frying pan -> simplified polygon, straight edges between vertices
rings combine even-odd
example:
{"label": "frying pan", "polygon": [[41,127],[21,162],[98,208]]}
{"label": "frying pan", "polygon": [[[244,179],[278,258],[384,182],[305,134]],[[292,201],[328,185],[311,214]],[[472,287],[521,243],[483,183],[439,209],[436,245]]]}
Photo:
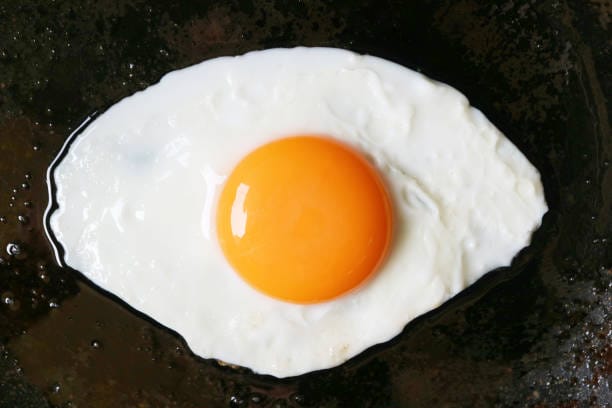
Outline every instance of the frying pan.
{"label": "frying pan", "polygon": [[[500,406],[563,407],[610,406],[612,399],[609,381],[612,371],[611,229],[612,176],[609,165],[612,144],[607,99],[611,92],[609,23],[612,4],[605,0],[561,0],[480,2],[473,0],[405,1],[337,1],[249,0],[172,2],[136,0],[68,1],[2,0],[0,10],[0,407],[303,407],[477,407]],[[42,230],[46,198],[45,171],[67,137],[86,117],[159,80],[164,73],[213,57],[272,47],[297,45],[342,47],[387,58],[458,88],[502,130],[541,172],[550,210],[530,245],[517,256],[511,266],[492,271],[459,296],[409,324],[393,341],[374,347],[337,368],[281,380],[195,357],[180,337],[91,286],[78,272],[57,266]]]}

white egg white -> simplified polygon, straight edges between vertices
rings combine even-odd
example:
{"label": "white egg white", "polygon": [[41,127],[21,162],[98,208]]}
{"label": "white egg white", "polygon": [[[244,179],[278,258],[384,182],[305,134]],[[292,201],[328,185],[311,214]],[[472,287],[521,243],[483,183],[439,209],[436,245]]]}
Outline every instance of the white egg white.
{"label": "white egg white", "polygon": [[[505,138],[461,93],[411,70],[382,59],[327,47],[261,50],[236,57],[217,58],[168,74],[157,84],[120,101],[90,123],[76,138],[50,175],[56,184],[57,209],[50,216],[50,233],[65,251],[63,261],[135,308],[183,336],[195,354],[251,368],[258,373],[287,377],[336,366],[371,346],[394,338],[410,320],[436,307],[492,269],[509,264],[519,250],[529,244],[531,236],[547,209],[538,172],[512,143]],[[336,138],[363,152],[381,172],[393,199],[395,218],[393,244],[386,261],[374,278],[352,293],[322,304],[296,305],[272,299],[251,288],[232,270],[219,248],[214,227],[216,205],[224,179],[245,154],[272,139],[301,134],[320,134]]]}

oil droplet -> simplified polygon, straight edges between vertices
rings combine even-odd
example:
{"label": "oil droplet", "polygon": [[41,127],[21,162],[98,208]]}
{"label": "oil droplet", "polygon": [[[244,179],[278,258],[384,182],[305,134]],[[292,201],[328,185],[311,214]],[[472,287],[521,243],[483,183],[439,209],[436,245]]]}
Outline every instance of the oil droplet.
{"label": "oil droplet", "polygon": [[40,144],[34,144],[32,147],[33,150],[35,151],[39,151],[41,147]]}
{"label": "oil droplet", "polygon": [[229,402],[231,407],[239,407],[246,406],[247,401],[241,396],[239,395],[232,395],[230,398]]}
{"label": "oil droplet", "polygon": [[4,216],[0,216],[0,223],[6,223],[7,221],[6,217]]}
{"label": "oil droplet", "polygon": [[56,309],[54,308],[59,308],[60,305],[59,304],[55,299],[51,299],[48,304],[49,308]]}
{"label": "oil droplet", "polygon": [[13,293],[9,291],[6,291],[5,293],[4,291],[0,297],[1,302],[7,305],[12,305],[15,301]]}
{"label": "oil droplet", "polygon": [[29,218],[27,216],[23,215],[19,215],[17,218],[19,223],[23,224],[27,224],[29,222]]}
{"label": "oil droplet", "polygon": [[299,405],[303,405],[306,404],[307,400],[305,396],[302,394],[297,393],[297,394],[292,395],[291,399],[296,403]]}
{"label": "oil droplet", "polygon": [[261,404],[264,400],[264,396],[258,393],[252,393],[250,397],[250,399],[251,403],[256,404]]}
{"label": "oil droplet", "polygon": [[54,393],[59,393],[61,391],[61,387],[59,383],[54,383],[51,387],[51,391]]}
{"label": "oil droplet", "polygon": [[102,347],[102,343],[101,342],[97,340],[93,340],[91,343],[91,347],[95,349],[100,349]]}
{"label": "oil droplet", "polygon": [[21,186],[22,189],[25,190],[29,189],[30,187],[31,186],[27,183],[22,183]]}
{"label": "oil droplet", "polygon": [[30,180],[32,177],[31,173],[30,172],[26,172],[25,174],[25,178],[26,180]]}
{"label": "oil droplet", "polygon": [[43,282],[48,283],[49,281],[49,277],[45,272],[44,270],[40,271],[39,270],[38,276]]}
{"label": "oil droplet", "polygon": [[19,244],[15,243],[10,243],[6,246],[6,250],[9,255],[15,256],[21,254],[22,250]]}

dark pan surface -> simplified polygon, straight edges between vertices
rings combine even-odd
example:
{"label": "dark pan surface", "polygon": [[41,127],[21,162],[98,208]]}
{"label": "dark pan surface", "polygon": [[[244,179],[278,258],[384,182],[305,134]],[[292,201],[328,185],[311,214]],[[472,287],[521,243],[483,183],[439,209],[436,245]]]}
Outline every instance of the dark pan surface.
{"label": "dark pan surface", "polygon": [[[0,0],[0,300],[0,407],[195,407],[238,406],[293,407],[477,407],[500,406],[563,407],[610,406],[612,365],[611,233],[612,175],[609,164],[612,146],[607,99],[612,91],[609,26],[611,2],[558,0],[480,2],[475,0],[405,1],[194,1],[172,6],[160,1],[70,1]],[[464,92],[541,170],[550,210],[529,248],[520,253],[511,267],[494,271],[447,304],[408,325],[397,339],[369,350],[340,367],[285,380],[254,375],[247,370],[235,370],[193,356],[180,338],[92,287],[77,272],[56,266],[41,228],[46,199],[45,170],[66,138],[86,117],[157,81],[163,73],[214,57],[276,46],[336,46],[384,57],[423,72]]]}

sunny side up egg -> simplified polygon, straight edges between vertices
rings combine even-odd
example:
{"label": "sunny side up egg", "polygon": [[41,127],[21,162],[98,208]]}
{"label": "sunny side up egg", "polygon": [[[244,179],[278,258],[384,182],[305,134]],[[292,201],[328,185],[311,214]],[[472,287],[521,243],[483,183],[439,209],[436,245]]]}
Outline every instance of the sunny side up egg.
{"label": "sunny side up egg", "polygon": [[195,354],[250,368],[255,372],[285,377],[336,366],[369,347],[393,338],[414,318],[440,305],[491,269],[509,264],[517,252],[527,245],[547,209],[538,171],[459,91],[384,59],[328,48],[294,48],[252,52],[242,56],[218,58],[168,74],[159,83],[120,101],[71,138],[49,171],[50,190],[58,207],[49,206],[49,236],[56,241],[58,258],[134,308],[181,334]]}

